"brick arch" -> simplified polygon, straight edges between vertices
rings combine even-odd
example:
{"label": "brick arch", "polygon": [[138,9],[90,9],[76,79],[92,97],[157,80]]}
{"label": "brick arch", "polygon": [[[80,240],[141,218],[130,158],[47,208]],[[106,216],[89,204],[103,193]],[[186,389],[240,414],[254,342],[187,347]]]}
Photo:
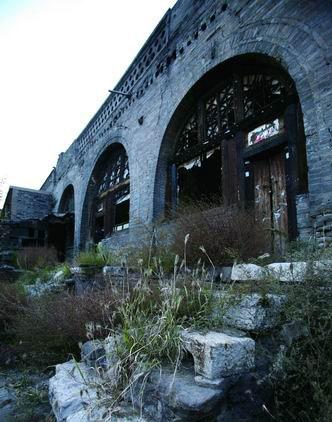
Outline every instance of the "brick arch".
{"label": "brick arch", "polygon": [[[228,45],[224,54],[221,54],[225,60],[209,70],[198,79],[190,88],[184,97],[181,99],[172,115],[165,132],[162,141],[157,164],[154,191],[153,216],[155,220],[161,218],[165,209],[165,202],[167,179],[168,164],[173,157],[176,139],[180,128],[183,123],[184,116],[190,117],[188,115],[191,108],[191,104],[200,97],[217,83],[218,79],[223,77],[227,72],[238,64],[245,63],[251,63],[274,67],[294,84],[297,92],[296,81],[292,78],[287,70],[284,61],[276,59],[265,53],[264,48],[261,53],[247,53],[248,45],[238,45],[237,47],[239,54],[230,54],[227,58],[227,52],[236,50]],[[310,96],[310,92],[306,92],[306,96]],[[301,70],[299,66],[298,70]]]}
{"label": "brick arch", "polygon": [[126,143],[122,138],[118,137],[107,138],[102,147],[98,149],[98,153],[94,155],[93,159],[89,164],[88,176],[85,180],[84,186],[82,192],[82,205],[80,222],[80,226],[78,231],[79,235],[79,239],[77,241],[78,249],[85,249],[86,245],[89,240],[89,236],[92,202],[94,194],[93,183],[94,185],[93,179],[98,171],[100,164],[104,161],[106,157],[110,155],[119,148],[124,150],[128,158],[130,168],[130,160]]}
{"label": "brick arch", "polygon": [[[195,66],[188,73],[187,92],[206,73],[215,66],[237,56],[250,53],[268,56],[276,60],[289,74],[296,84],[296,88],[302,108],[305,134],[306,138],[307,153],[310,157],[309,164],[309,186],[313,185],[309,193],[311,213],[315,213],[322,201],[328,205],[330,192],[330,188],[325,188],[326,194],[322,190],[323,184],[317,184],[317,180],[324,180],[325,186],[332,185],[332,175],[321,175],[315,163],[325,157],[327,148],[332,142],[331,119],[328,115],[328,108],[324,102],[328,88],[332,85],[331,60],[331,54],[328,49],[328,40],[325,32],[319,32],[313,27],[302,23],[298,19],[290,17],[272,17],[248,23],[237,14],[229,7],[234,29],[228,30],[227,26],[217,29],[210,37],[205,40],[207,55],[213,50],[214,59],[208,58],[201,67]],[[156,167],[156,174],[153,201],[153,215],[155,219],[161,215],[164,207],[163,201],[165,188],[165,167],[166,151],[165,140],[169,125],[168,125],[160,148],[158,161]]]}
{"label": "brick arch", "polygon": [[[64,188],[59,202],[58,211],[59,213],[68,212],[75,212],[75,191],[74,187],[72,183],[70,183]],[[67,209],[69,204],[67,203],[72,200],[72,207],[70,204],[70,209],[71,210]]]}

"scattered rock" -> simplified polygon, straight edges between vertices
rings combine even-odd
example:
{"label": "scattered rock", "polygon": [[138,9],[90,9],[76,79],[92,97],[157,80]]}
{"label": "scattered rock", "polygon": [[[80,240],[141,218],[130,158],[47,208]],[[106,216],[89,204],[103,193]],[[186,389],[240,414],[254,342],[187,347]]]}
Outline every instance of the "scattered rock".
{"label": "scattered rock", "polygon": [[52,276],[49,281],[42,281],[38,279],[33,285],[28,285],[24,286],[26,292],[28,296],[33,297],[39,297],[46,293],[61,291],[65,289],[65,285],[64,280],[65,280],[64,271],[60,270]]}
{"label": "scattered rock", "polygon": [[234,281],[242,281],[255,280],[259,280],[263,279],[265,275],[264,268],[260,266],[253,264],[235,264],[232,268],[231,276],[231,280]]}
{"label": "scattered rock", "polygon": [[307,267],[307,262],[296,262],[288,263],[273,263],[266,266],[265,268],[277,279],[284,282],[300,282],[304,280],[306,275]]}
{"label": "scattered rock", "polygon": [[104,342],[100,340],[93,340],[86,342],[82,345],[81,350],[81,359],[88,367],[92,368],[105,367],[106,363],[106,352],[104,346]]}
{"label": "scattered rock", "polygon": [[50,379],[49,386],[49,397],[51,405],[57,421],[72,422],[76,420],[86,421],[91,412],[89,408],[95,406],[91,404],[97,401],[97,397],[96,390],[89,386],[89,382],[92,382],[92,375],[85,363],[77,363],[70,361],[56,366],[56,375]]}
{"label": "scattered rock", "polygon": [[118,277],[123,277],[127,274],[127,270],[125,267],[115,266],[107,266],[103,267],[103,274],[106,275]]}
{"label": "scattered rock", "polygon": [[48,378],[46,374],[35,371],[27,370],[10,369],[6,370],[2,370],[0,374],[0,422],[19,421],[43,421],[47,419],[51,411],[50,405],[47,399],[48,383]]}
{"label": "scattered rock", "polygon": [[[252,332],[258,332],[262,333],[273,328],[278,324],[280,312],[285,301],[285,297],[281,295],[268,294],[263,296],[255,293],[240,296],[238,300],[234,300],[234,302],[225,313],[223,317],[226,324],[237,329]],[[218,307],[214,312],[218,313]]]}
{"label": "scattered rock", "polygon": [[[49,386],[49,399],[57,422],[89,422],[105,420],[109,415],[109,411],[103,402],[100,401],[97,389],[102,380],[98,377],[96,372],[88,367],[85,363],[78,363],[71,361],[56,366],[56,375],[50,379]],[[117,422],[147,422],[145,419],[133,414],[132,409],[130,409],[130,413],[113,416],[111,419]]]}
{"label": "scattered rock", "polygon": [[189,368],[183,367],[177,369],[175,372],[173,368],[164,367],[160,370],[153,370],[148,378],[146,382],[137,383],[133,392],[129,397],[137,409],[143,408],[145,414],[151,419],[148,419],[155,422],[176,421],[202,421],[216,415],[219,410],[219,405],[226,393],[226,389],[222,388],[216,389],[198,385],[195,383],[193,367],[191,365]]}
{"label": "scattered rock", "polygon": [[255,342],[251,338],[240,336],[242,337],[233,336],[219,332],[211,332],[203,333],[195,331],[183,331],[182,336],[186,348],[192,355],[194,359],[195,369],[195,374],[212,380],[243,373],[253,368],[255,364],[254,360],[255,346]]}
{"label": "scattered rock", "polygon": [[14,393],[5,387],[0,387],[0,421],[5,421],[9,419],[9,417],[13,417],[15,411],[16,403],[16,396],[13,394]]}
{"label": "scattered rock", "polygon": [[232,270],[233,267],[222,267],[220,270],[220,274],[219,272],[220,279],[222,282],[226,282],[231,280]]}

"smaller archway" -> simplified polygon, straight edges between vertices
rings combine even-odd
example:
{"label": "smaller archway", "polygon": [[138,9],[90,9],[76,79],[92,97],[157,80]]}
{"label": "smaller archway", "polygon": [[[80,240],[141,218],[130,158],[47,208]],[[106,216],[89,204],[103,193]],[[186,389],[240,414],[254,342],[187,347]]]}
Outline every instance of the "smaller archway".
{"label": "smaller archway", "polygon": [[117,232],[129,229],[130,194],[130,183],[128,157],[124,147],[119,143],[114,143],[107,148],[101,155],[98,160],[91,175],[84,204],[83,215],[84,213],[87,223],[87,228],[82,237],[82,241],[90,241],[97,243]]}
{"label": "smaller archway", "polygon": [[61,213],[74,213],[75,211],[74,192],[74,188],[72,184],[71,184],[66,187],[66,188],[63,193],[59,204],[58,212]]}

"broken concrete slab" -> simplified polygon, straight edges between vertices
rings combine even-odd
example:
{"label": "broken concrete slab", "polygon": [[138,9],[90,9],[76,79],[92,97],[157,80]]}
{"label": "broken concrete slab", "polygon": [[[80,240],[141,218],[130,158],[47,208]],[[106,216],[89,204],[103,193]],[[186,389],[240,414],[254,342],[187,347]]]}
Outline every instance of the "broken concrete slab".
{"label": "broken concrete slab", "polygon": [[244,373],[253,368],[255,364],[254,354],[255,352],[255,341],[248,337],[240,336],[241,337],[226,334],[221,332],[210,331],[205,333],[196,331],[191,331],[183,330],[182,336],[186,350],[193,356],[195,368],[195,374],[200,375],[209,379],[218,379],[229,376]]}

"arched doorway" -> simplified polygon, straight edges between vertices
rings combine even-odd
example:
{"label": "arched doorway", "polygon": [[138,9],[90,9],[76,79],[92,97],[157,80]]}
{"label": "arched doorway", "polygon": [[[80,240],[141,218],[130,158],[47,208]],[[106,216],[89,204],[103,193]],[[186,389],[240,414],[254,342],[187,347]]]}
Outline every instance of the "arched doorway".
{"label": "arched doorway", "polygon": [[97,243],[117,232],[125,230],[129,228],[130,192],[130,188],[129,167],[127,154],[122,144],[116,143],[107,148],[98,160],[96,164],[89,182],[88,191],[85,206],[89,209],[88,226],[88,237],[93,243]]}
{"label": "arched doorway", "polygon": [[243,55],[228,61],[209,72],[190,90],[177,109],[169,125],[164,141],[169,144],[167,148],[167,165],[168,171],[165,201],[173,211],[179,204],[194,200],[207,199],[218,197],[225,204],[239,203],[254,208],[256,219],[260,219],[271,232],[271,243],[276,251],[282,251],[286,239],[293,239],[297,236],[295,196],[307,191],[307,169],[305,144],[301,109],[294,82],[284,70],[272,59],[258,55]]}

